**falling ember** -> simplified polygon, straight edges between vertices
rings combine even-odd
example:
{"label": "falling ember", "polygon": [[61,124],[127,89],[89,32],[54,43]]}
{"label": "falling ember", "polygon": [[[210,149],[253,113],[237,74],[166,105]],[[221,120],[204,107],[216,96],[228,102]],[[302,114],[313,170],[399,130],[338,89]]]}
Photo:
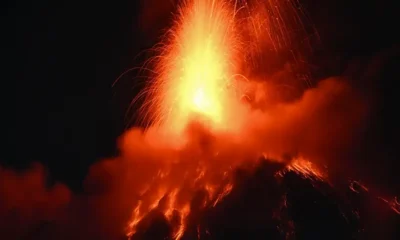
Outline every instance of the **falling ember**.
{"label": "falling ember", "polygon": [[141,201],[139,201],[133,212],[133,214],[132,219],[128,226],[129,227],[127,235],[129,236],[133,235],[136,231],[136,227],[138,223],[139,223],[142,218],[141,214],[140,216]]}
{"label": "falling ember", "polygon": [[155,96],[150,96],[155,103],[151,112],[154,116],[154,120],[163,126],[163,128],[174,133],[178,133],[194,118],[198,121],[200,117],[210,127],[220,129],[232,128],[233,123],[230,114],[237,113],[239,105],[235,97],[230,84],[238,74],[240,52],[239,51],[240,39],[235,29],[235,4],[224,0],[187,0],[180,6],[178,17],[174,26],[169,32],[165,41],[157,68],[159,75],[153,86]]}
{"label": "falling ember", "polygon": [[226,196],[232,191],[233,185],[231,184],[227,184],[224,188],[222,192],[218,195],[217,199],[214,201],[213,206],[214,208],[218,203],[218,202],[224,198]]}
{"label": "falling ember", "polygon": [[350,190],[352,190],[354,192],[358,193],[363,192],[367,192],[369,191],[368,188],[363,185],[357,181],[352,181],[349,186]]}
{"label": "falling ember", "polygon": [[390,200],[385,199],[380,197],[380,199],[389,205],[389,206],[396,214],[400,214],[400,203],[397,198],[398,197],[394,197],[394,199]]}

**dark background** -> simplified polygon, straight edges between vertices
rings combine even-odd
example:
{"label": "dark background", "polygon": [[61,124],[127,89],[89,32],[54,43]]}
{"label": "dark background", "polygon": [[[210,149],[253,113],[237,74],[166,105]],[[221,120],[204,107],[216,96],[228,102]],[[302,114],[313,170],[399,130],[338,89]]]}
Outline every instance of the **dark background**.
{"label": "dark background", "polygon": [[[125,117],[130,101],[140,89],[133,79],[134,75],[127,75],[115,88],[111,88],[112,83],[125,70],[142,64],[144,57],[136,57],[142,50],[147,49],[156,43],[163,28],[167,27],[173,8],[169,1],[59,1],[14,1],[2,2],[1,54],[2,61],[1,88],[1,135],[3,139],[1,146],[0,164],[20,169],[28,167],[31,162],[38,161],[47,166],[52,179],[65,182],[77,191],[91,163],[116,154],[115,146],[117,137],[121,134],[129,122]],[[377,107],[372,118],[368,120],[369,128],[355,145],[359,158],[354,160],[361,173],[372,178],[379,184],[398,193],[398,149],[399,124],[396,81],[398,81],[398,48],[396,4],[386,1],[346,1],[342,0],[318,1],[302,0],[322,40],[308,60],[319,68],[313,73],[319,78],[346,74],[353,77],[355,86],[373,98]]]}

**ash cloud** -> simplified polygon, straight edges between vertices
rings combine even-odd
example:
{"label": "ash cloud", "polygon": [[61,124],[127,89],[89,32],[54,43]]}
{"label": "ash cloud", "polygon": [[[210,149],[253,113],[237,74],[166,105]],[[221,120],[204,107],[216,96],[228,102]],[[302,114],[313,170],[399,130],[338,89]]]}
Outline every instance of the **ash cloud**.
{"label": "ash cloud", "polygon": [[253,106],[255,110],[251,113],[248,133],[253,145],[258,145],[266,151],[278,156],[284,154],[294,155],[299,154],[315,161],[321,160],[326,162],[337,158],[351,151],[353,141],[360,137],[360,132],[365,127],[364,122],[368,116],[369,110],[364,97],[358,94],[346,81],[346,79],[336,78],[330,78],[319,82],[316,87],[306,90],[301,97],[293,100],[282,100],[282,96],[277,96],[275,93],[280,91],[273,85],[265,83],[259,83],[256,88]]}

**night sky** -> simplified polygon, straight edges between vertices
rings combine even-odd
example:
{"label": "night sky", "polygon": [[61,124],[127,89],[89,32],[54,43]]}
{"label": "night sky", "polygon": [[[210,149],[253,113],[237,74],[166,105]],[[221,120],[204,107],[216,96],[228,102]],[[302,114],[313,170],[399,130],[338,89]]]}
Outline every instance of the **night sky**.
{"label": "night sky", "polygon": [[[142,86],[134,81],[134,74],[128,74],[112,89],[112,84],[119,75],[127,69],[141,65],[145,59],[144,54],[137,57],[140,52],[151,47],[157,42],[162,31],[170,24],[173,8],[169,1],[108,1],[11,1],[2,4],[3,27],[1,33],[2,82],[1,117],[2,148],[0,160],[2,165],[20,169],[28,167],[31,162],[37,161],[43,163],[48,169],[52,180],[65,182],[77,192],[91,163],[116,154],[116,139],[132,121],[132,110],[126,115],[130,101]],[[398,168],[399,164],[398,139],[400,135],[397,99],[398,64],[400,50],[395,3],[383,1],[314,1],[302,1],[320,36],[321,42],[309,58],[310,63],[317,66],[314,75],[319,78],[342,75],[351,76],[354,85],[373,98],[376,105],[374,114],[368,121],[368,128],[360,142],[354,143],[358,158],[352,163],[342,163],[358,167],[359,174],[373,178],[375,182],[389,188],[398,193]]]}

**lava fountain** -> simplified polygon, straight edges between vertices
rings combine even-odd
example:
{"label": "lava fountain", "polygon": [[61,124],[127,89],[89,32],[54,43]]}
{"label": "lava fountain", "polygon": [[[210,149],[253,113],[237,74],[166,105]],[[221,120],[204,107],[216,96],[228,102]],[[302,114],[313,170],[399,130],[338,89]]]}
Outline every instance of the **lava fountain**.
{"label": "lava fountain", "polygon": [[152,121],[158,123],[166,132],[179,134],[188,123],[194,119],[207,125],[214,130],[233,130],[239,123],[238,113],[241,107],[236,97],[237,93],[233,83],[242,76],[238,73],[242,55],[240,50],[242,49],[240,36],[236,28],[236,21],[237,5],[228,1],[206,0],[190,0],[183,3],[180,7],[174,26],[166,35],[164,40],[160,47],[161,53],[158,59],[156,69],[159,74],[151,87],[150,100],[153,104],[150,110]]}

